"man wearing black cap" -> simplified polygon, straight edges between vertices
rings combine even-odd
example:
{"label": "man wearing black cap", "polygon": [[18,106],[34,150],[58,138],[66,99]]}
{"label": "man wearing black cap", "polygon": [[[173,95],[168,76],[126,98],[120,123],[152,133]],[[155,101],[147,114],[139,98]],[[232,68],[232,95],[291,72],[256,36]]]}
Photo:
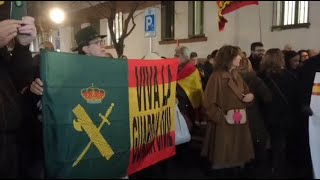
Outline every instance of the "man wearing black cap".
{"label": "man wearing black cap", "polygon": [[[75,37],[78,47],[72,49],[72,51],[78,51],[78,54],[86,55],[91,56],[105,57],[105,51],[101,45],[102,40],[105,36],[98,35],[96,31],[90,26],[82,29],[77,33]],[[38,117],[41,117],[41,111],[42,107],[41,102],[41,96],[43,92],[43,84],[40,78],[36,78],[32,83],[29,89],[25,92],[25,96],[28,97],[28,101],[33,109],[34,115],[33,113],[34,118],[38,119]],[[41,123],[38,123],[39,126],[34,126],[34,131],[38,136],[36,142],[37,147],[35,151],[38,152],[37,161],[43,161],[44,157],[41,142],[42,144],[42,127]],[[40,73],[40,68],[38,68],[36,77],[39,77]],[[41,166],[40,169],[44,169]],[[36,165],[39,166],[39,164]]]}
{"label": "man wearing black cap", "polygon": [[[75,37],[78,47],[72,49],[72,51],[78,51],[78,54],[86,55],[90,56],[105,57],[105,50],[102,45],[102,38],[107,37],[104,35],[100,35],[96,32],[92,26],[88,26],[78,31]],[[43,89],[42,87],[43,85],[42,81],[38,78],[34,81],[33,81],[30,87],[31,92],[32,92],[37,95],[42,95]]]}
{"label": "man wearing black cap", "polygon": [[77,33],[75,37],[78,47],[74,48],[73,47],[73,51],[78,51],[78,54],[80,54],[92,56],[104,57],[105,55],[105,50],[102,46],[102,38],[107,37],[104,35],[98,35],[98,33],[94,30],[92,26],[88,26],[88,27],[82,29]]}

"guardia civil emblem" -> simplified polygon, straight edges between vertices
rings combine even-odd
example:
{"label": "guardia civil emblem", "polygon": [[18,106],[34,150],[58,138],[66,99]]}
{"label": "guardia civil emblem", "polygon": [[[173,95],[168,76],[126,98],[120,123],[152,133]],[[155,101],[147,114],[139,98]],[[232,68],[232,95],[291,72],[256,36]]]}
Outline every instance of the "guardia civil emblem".
{"label": "guardia civil emblem", "polygon": [[[86,111],[79,103],[73,110],[74,115],[75,113],[76,118],[73,122],[74,129],[79,132],[85,132],[88,136],[90,140],[87,145],[77,159],[73,164],[73,168],[78,164],[88,151],[92,144],[96,147],[102,156],[107,160],[111,159],[111,157],[115,154],[111,147],[103,136],[100,132],[104,124],[111,125],[111,123],[108,118],[111,113],[115,103],[111,103],[110,107],[106,111],[104,115],[99,112],[99,117],[101,118],[101,122],[98,127],[94,124],[92,120],[86,112]],[[92,83],[92,86],[81,90],[81,95],[88,104],[98,104],[102,102],[106,95],[105,90],[95,87]]]}

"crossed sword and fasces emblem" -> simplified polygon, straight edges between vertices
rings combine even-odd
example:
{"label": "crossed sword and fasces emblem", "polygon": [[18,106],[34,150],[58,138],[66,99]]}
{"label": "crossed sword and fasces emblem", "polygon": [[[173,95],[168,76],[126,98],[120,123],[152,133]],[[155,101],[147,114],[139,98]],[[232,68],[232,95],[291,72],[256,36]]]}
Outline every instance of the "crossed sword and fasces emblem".
{"label": "crossed sword and fasces emblem", "polygon": [[108,161],[114,154],[114,153],[112,149],[108,143],[100,132],[105,122],[109,125],[111,124],[108,118],[111,113],[114,106],[113,102],[106,112],[107,113],[103,116],[100,112],[98,117],[101,117],[102,121],[98,127],[98,129],[96,126],[88,115],[83,107],[79,104],[73,109],[73,113],[76,115],[77,119],[73,121],[73,125],[76,130],[80,132],[84,130],[86,132],[90,139],[90,141],[82,152],[74,163],[72,167],[75,167],[81,160],[87,152],[92,144],[94,144],[97,148],[103,157],[105,157]]}

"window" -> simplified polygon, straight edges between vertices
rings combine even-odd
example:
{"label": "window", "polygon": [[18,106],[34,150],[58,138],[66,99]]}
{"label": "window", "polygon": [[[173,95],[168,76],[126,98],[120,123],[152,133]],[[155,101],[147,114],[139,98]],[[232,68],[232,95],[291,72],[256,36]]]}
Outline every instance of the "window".
{"label": "window", "polygon": [[[118,12],[117,14],[116,12],[115,18],[113,22],[113,30],[116,36],[116,41],[118,42],[119,39],[122,34],[123,28],[123,14],[122,12]],[[109,46],[113,45],[113,44],[110,31],[108,31],[107,41],[108,41],[107,45]]]}
{"label": "window", "polygon": [[305,27],[309,27],[309,1],[274,1],[274,6],[273,29],[283,29],[294,28]]}
{"label": "window", "polygon": [[204,9],[203,1],[189,1],[189,24],[189,37],[202,36],[203,36],[203,21],[204,13],[203,9]]}
{"label": "window", "polygon": [[175,2],[173,1],[162,1],[161,4],[161,36],[162,40],[170,40],[174,39],[174,35],[175,15]]}
{"label": "window", "polygon": [[41,38],[40,34],[37,34],[36,38],[34,40],[30,45],[29,51],[30,50],[32,52],[39,52],[39,47],[41,40],[40,42]]}
{"label": "window", "polygon": [[60,52],[61,49],[60,44],[61,46],[60,42],[61,44],[60,38],[60,34],[58,29],[57,34],[57,36],[55,38],[55,44],[54,42],[56,50],[56,51]]}

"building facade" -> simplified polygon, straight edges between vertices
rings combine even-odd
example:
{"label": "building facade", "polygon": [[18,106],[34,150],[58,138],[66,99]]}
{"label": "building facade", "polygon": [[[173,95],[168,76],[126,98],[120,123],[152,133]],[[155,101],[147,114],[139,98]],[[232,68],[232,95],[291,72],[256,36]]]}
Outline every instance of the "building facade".
{"label": "building facade", "polygon": [[[250,43],[258,41],[262,41],[266,49],[271,48],[278,48],[282,49],[286,44],[291,44],[295,50],[306,49],[315,49],[319,50],[320,42],[316,37],[320,31],[320,21],[316,18],[320,16],[320,2],[314,1],[260,1],[258,6],[254,5],[246,6],[224,16],[228,21],[223,32],[219,32],[218,27],[218,9],[215,1],[172,1],[171,3],[169,2],[163,2],[155,6],[156,10],[156,37],[152,38],[152,47],[153,51],[158,53],[162,56],[169,57],[173,57],[176,41],[179,40],[179,44],[188,47],[190,51],[197,52],[199,57],[205,58],[209,54],[215,49],[227,44],[239,46],[244,51],[250,54]],[[136,26],[132,33],[125,40],[125,46],[124,55],[130,58],[141,58],[148,53],[150,44],[149,39],[144,37],[144,10],[139,10],[134,14],[139,14],[135,19]],[[70,27],[66,26],[59,29],[60,41],[60,47],[62,52],[70,52],[70,49],[75,45],[74,36],[75,30],[80,28]],[[97,26],[100,34],[109,35],[107,21],[107,19],[100,19]],[[116,31],[120,35],[123,21],[127,14],[118,13],[116,19],[115,25]],[[105,44],[109,52],[116,58],[116,51],[112,48],[110,36],[105,38]],[[80,25],[83,27],[89,24],[87,23]]]}

